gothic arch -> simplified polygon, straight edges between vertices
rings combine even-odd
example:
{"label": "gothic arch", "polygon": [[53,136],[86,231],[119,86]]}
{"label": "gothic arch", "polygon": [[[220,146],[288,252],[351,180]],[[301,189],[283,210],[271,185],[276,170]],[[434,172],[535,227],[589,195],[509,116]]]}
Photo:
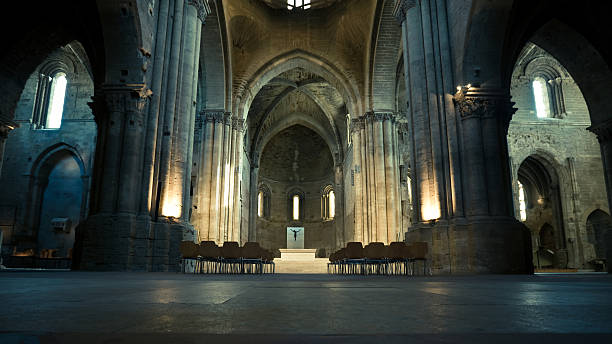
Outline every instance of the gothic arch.
{"label": "gothic arch", "polygon": [[63,142],[60,142],[44,150],[34,161],[30,170],[30,182],[28,188],[28,201],[26,204],[26,228],[30,228],[35,233],[37,232],[41,214],[40,214],[43,198],[43,194],[46,188],[49,176],[54,167],[63,159],[69,157],[73,158],[79,167],[82,183],[82,188],[80,218],[82,221],[87,215],[87,198],[89,186],[89,177],[87,170],[80,153],[76,148]]}
{"label": "gothic arch", "polygon": [[370,55],[369,74],[371,82],[369,84],[367,90],[369,94],[366,96],[369,108],[375,111],[393,111],[395,107],[394,91],[396,87],[395,73],[397,64],[397,56],[400,55],[401,43],[401,29],[396,20],[393,14],[395,2],[394,0],[377,1],[377,14],[375,18],[372,36],[372,45]]}
{"label": "gothic arch", "polygon": [[346,76],[330,62],[323,58],[298,49],[279,56],[265,64],[246,81],[244,85],[236,86],[237,88],[235,97],[236,101],[233,105],[235,113],[242,118],[246,119],[248,115],[248,111],[253,100],[260,90],[265,85],[276,76],[293,68],[300,67],[319,75],[329,82],[339,91],[348,107],[352,116],[357,116],[364,107],[359,99],[359,92],[355,82]]}
{"label": "gothic arch", "polygon": [[273,126],[269,128],[263,133],[253,149],[254,154],[253,158],[258,160],[256,162],[259,167],[259,160],[263,151],[268,143],[275,135],[288,128],[295,125],[302,125],[316,132],[327,144],[335,164],[339,164],[339,152],[338,150],[341,146],[336,137],[331,135],[328,130],[309,116],[298,113],[293,113],[286,116],[280,121],[275,122]]}
{"label": "gothic arch", "polygon": [[[53,51],[75,40],[81,43],[88,62],[91,66],[90,72],[94,80],[98,82],[103,79],[105,71],[105,56],[104,43],[99,12],[95,1],[80,1],[78,2],[48,2],[38,3],[34,6],[30,2],[15,3],[10,10],[3,11],[2,26],[2,32],[12,33],[3,36],[1,41],[3,48],[0,54],[0,65],[11,66],[0,71],[0,90],[2,94],[2,100],[0,104],[0,125],[18,126],[13,121],[16,107],[26,82],[32,73]],[[15,30],[10,25],[15,22],[27,23],[23,30]],[[41,32],[53,33],[41,36]]]}
{"label": "gothic arch", "polygon": [[201,105],[203,109],[225,109],[229,112],[232,103],[231,94],[231,63],[228,63],[228,59],[227,34],[225,28],[225,20],[222,2],[210,2],[212,11],[206,18],[202,30],[200,62],[200,68],[202,81],[199,92],[201,92]]}

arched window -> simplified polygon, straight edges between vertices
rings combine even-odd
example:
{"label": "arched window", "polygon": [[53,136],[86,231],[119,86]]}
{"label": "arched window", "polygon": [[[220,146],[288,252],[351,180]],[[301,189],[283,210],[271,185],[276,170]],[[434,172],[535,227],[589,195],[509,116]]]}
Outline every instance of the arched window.
{"label": "arched window", "polygon": [[270,214],[270,200],[271,196],[269,188],[265,185],[261,184],[258,190],[257,201],[257,214],[259,218],[268,218]]}
{"label": "arched window", "polygon": [[550,117],[550,104],[549,93],[546,81],[541,77],[536,77],[533,82],[532,85],[536,107],[536,113],[538,118],[546,118]]}
{"label": "arched window", "polygon": [[298,195],[294,195],[292,198],[292,219],[297,221],[298,220],[300,219],[300,199]]}
{"label": "arched window", "polygon": [[305,195],[300,189],[295,189],[290,191],[287,195],[287,214],[288,220],[293,221],[301,221],[305,218],[304,209],[304,205]]}
{"label": "arched window", "polygon": [[334,219],[335,215],[335,194],[331,186],[327,186],[324,190],[322,194],[321,201],[321,212],[323,220],[330,220]]}
{"label": "arched window", "polygon": [[519,208],[520,218],[522,222],[526,221],[526,216],[527,218],[526,211],[526,204],[525,191],[522,183],[519,180],[518,184],[519,194]]}
{"label": "arched window", "polygon": [[311,6],[311,0],[287,0],[287,9],[290,10],[299,9],[306,10],[310,8]]}
{"label": "arched window", "polygon": [[67,86],[68,80],[65,72],[59,71],[50,76],[41,73],[37,90],[36,100],[33,118],[34,129],[59,129],[61,125]]}
{"label": "arched window", "polygon": [[263,217],[263,191],[259,191],[258,196],[258,217]]}

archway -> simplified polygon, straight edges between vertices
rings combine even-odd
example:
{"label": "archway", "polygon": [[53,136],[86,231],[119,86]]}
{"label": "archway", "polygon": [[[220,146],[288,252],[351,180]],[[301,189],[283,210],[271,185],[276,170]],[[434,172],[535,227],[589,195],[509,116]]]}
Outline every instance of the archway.
{"label": "archway", "polygon": [[554,260],[555,268],[566,268],[568,259],[565,228],[558,174],[549,162],[540,156],[533,155],[526,158],[518,168],[517,177],[519,185],[518,190],[524,195],[517,195],[520,203],[525,202],[518,207],[525,210],[525,214],[521,214],[522,219],[527,227],[531,229],[534,254],[534,265],[541,266],[541,262],[537,262],[538,256],[542,257],[542,251],[546,257],[550,256],[550,261]]}
{"label": "archway", "polygon": [[586,223],[588,243],[592,245],[593,249],[592,253],[589,255],[593,258],[588,261],[594,268],[601,268],[602,260],[609,264],[609,260],[612,256],[612,217],[605,212],[599,209],[592,212],[588,217]]}
{"label": "archway", "polygon": [[84,176],[83,163],[75,154],[68,150],[62,149],[48,156],[37,173],[35,186],[33,192],[39,194],[39,203],[36,207],[36,212],[34,218],[38,218],[37,231],[37,245],[40,258],[48,258],[61,257],[71,259],[75,238],[75,228],[85,216],[87,188]]}
{"label": "archway", "polygon": [[333,218],[326,217],[322,210],[323,194],[335,185],[334,161],[327,143],[317,132],[305,126],[296,124],[282,130],[272,137],[263,149],[260,160],[260,166],[257,189],[266,191],[269,202],[267,213],[257,211],[256,240],[264,247],[274,251],[287,247],[286,234],[287,227],[304,227],[304,248],[318,249],[318,256],[324,256],[335,249],[337,232],[343,229],[334,218],[343,216],[338,206]]}

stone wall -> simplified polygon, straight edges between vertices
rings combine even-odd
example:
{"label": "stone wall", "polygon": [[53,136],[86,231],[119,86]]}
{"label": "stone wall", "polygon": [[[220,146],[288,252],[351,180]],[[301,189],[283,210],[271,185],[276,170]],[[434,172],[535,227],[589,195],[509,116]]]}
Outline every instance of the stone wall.
{"label": "stone wall", "polygon": [[[586,220],[590,213],[598,208],[608,212],[605,188],[600,149],[595,135],[587,131],[590,121],[588,108],[576,83],[563,67],[551,56],[533,44],[529,44],[523,51],[513,74],[511,93],[517,110],[510,124],[508,135],[508,142],[513,180],[514,198],[516,217],[519,218],[518,186],[517,181],[520,167],[527,157],[533,157],[549,168],[549,175],[557,176],[560,199],[560,211],[553,211],[553,207],[548,200],[535,200],[528,205],[526,225],[531,229],[534,253],[538,246],[540,229],[546,224],[552,225],[555,231],[562,230],[564,235],[568,258],[567,267],[576,268],[590,267],[587,263],[596,257],[593,245],[588,243],[586,229]],[[558,71],[565,105],[565,113],[556,118],[537,118],[532,82],[534,77],[543,66]],[[553,213],[559,213],[560,219],[555,219]]]}
{"label": "stone wall", "polygon": [[292,221],[288,210],[290,202],[287,191],[292,188],[292,183],[279,182],[261,177],[259,181],[269,187],[271,197],[269,217],[257,217],[257,240],[263,247],[279,254],[278,249],[287,248],[286,237],[286,227],[304,227],[304,247],[318,249],[317,257],[326,257],[336,249],[335,237],[336,233],[336,220],[323,220],[321,214],[321,191],[325,186],[333,183],[333,174],[325,180],[314,182],[300,183],[299,189],[304,192],[304,214],[300,214],[301,221]]}
{"label": "stone wall", "polygon": [[[89,188],[89,177],[93,162],[96,138],[96,127],[91,110],[87,104],[93,94],[93,83],[87,67],[75,53],[81,49],[80,44],[74,42],[59,49],[47,58],[28,79],[16,109],[15,120],[20,126],[11,132],[7,140],[3,163],[4,167],[0,182],[2,189],[0,196],[0,223],[5,239],[4,254],[11,254],[13,250],[20,251],[31,249],[36,253],[41,249],[49,249],[60,248],[58,255],[66,256],[74,238],[74,229],[87,214],[87,192]],[[37,129],[32,117],[37,100],[36,96],[41,67],[54,63],[63,65],[68,79],[61,126],[59,129]],[[72,226],[64,232],[53,231],[48,220],[55,217],[70,217]],[[55,202],[55,212],[40,214],[50,209],[41,205]],[[62,164],[67,164],[68,169],[54,168]],[[71,177],[69,182],[65,179],[67,175],[66,170]],[[57,183],[53,182],[54,176],[59,178]],[[74,211],[63,211],[69,207]]]}

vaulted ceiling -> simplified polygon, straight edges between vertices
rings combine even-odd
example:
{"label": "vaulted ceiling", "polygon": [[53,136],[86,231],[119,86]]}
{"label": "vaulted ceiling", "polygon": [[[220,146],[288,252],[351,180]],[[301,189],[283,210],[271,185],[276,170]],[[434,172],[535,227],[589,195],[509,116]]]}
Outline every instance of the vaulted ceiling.
{"label": "vaulted ceiling", "polygon": [[256,150],[262,151],[268,141],[282,130],[293,125],[298,124],[308,127],[318,133],[328,144],[330,150],[337,154],[339,149],[338,145],[347,135],[339,133],[346,129],[345,117],[346,113],[346,105],[340,93],[327,81],[321,77],[302,68],[298,67],[281,74],[271,80],[263,87],[255,97],[250,107],[247,119],[250,144]]}

